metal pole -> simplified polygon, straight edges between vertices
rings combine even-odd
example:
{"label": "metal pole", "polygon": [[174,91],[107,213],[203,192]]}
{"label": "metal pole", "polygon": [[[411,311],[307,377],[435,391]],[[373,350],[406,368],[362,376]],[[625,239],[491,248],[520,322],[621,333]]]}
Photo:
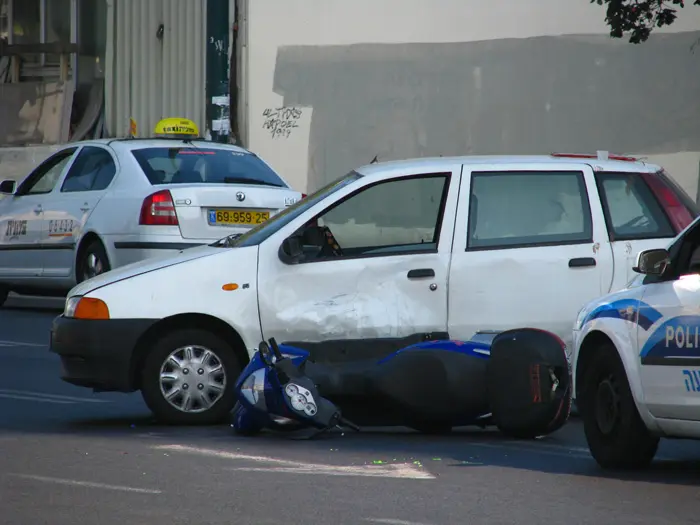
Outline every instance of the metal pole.
{"label": "metal pole", "polygon": [[213,141],[224,143],[229,142],[230,129],[229,92],[229,62],[228,58],[229,42],[229,0],[207,0],[207,11],[206,15],[207,25],[206,72],[207,124]]}

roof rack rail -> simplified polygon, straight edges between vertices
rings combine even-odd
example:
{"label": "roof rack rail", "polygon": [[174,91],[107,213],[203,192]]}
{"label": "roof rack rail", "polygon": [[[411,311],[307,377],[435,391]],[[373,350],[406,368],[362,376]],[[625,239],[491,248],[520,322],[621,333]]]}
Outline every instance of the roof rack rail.
{"label": "roof rack rail", "polygon": [[551,157],[564,158],[577,158],[586,159],[609,160],[615,160],[631,162],[637,162],[639,159],[629,156],[614,154],[610,154],[606,151],[599,151],[595,154],[588,154],[566,153],[551,153]]}

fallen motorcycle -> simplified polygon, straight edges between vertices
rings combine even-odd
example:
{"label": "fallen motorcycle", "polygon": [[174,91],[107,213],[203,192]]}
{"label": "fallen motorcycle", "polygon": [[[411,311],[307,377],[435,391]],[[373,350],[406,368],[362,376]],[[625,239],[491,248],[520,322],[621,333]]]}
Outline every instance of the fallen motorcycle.
{"label": "fallen motorcycle", "polygon": [[565,424],[570,414],[572,395],[571,369],[563,341],[552,333],[524,327],[466,341],[442,340],[420,342],[391,353],[383,358],[331,363],[315,362],[308,350],[286,344],[278,345],[274,338],[262,343],[236,382],[238,401],[233,411],[233,427],[237,434],[254,435],[264,430],[286,431],[313,428],[318,434],[339,426],[359,431],[363,427],[407,426],[424,433],[442,433],[461,426],[497,427],[502,433],[515,438],[529,439],[555,432]]}

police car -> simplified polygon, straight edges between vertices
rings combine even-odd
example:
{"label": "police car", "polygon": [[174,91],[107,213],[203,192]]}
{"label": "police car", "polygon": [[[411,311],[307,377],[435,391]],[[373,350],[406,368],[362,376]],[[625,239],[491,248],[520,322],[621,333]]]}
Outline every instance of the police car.
{"label": "police car", "polygon": [[120,138],[85,141],[66,144],[42,163],[18,185],[13,179],[0,182],[0,193],[6,195],[0,202],[0,306],[10,291],[35,295],[62,295],[78,283],[111,269],[144,259],[178,252],[183,249],[209,243],[231,234],[244,232],[302,198],[302,194],[290,188],[289,184],[258,156],[240,147],[201,140],[196,124],[186,119],[170,118],[157,123],[154,139]]}
{"label": "police car", "polygon": [[603,468],[632,468],[647,466],[655,456],[660,438],[700,438],[700,221],[696,219],[665,249],[650,249],[639,252],[634,270],[639,274],[625,289],[590,302],[580,311],[574,327],[574,369],[577,403],[583,419],[586,437],[593,457]]}

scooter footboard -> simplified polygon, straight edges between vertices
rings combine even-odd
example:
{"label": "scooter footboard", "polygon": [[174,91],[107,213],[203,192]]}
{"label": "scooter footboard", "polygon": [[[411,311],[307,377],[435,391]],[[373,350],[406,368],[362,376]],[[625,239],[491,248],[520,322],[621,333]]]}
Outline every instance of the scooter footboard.
{"label": "scooter footboard", "polygon": [[571,371],[563,341],[553,334],[542,330],[526,328],[505,331],[493,338],[487,372],[489,401],[495,425],[505,434],[519,438],[532,438],[554,432],[565,424],[570,414],[572,391]]}

